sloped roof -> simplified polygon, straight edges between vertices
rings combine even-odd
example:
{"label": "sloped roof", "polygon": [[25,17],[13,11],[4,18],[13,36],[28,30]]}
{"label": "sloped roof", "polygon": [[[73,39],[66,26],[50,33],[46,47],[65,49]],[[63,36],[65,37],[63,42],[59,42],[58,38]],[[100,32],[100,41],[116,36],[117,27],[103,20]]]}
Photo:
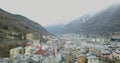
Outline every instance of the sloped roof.
{"label": "sloped roof", "polygon": [[34,53],[40,55],[44,53],[44,52],[40,46],[40,49],[36,52]]}
{"label": "sloped roof", "polygon": [[91,56],[87,57],[89,59],[100,59],[94,55],[89,55]]}

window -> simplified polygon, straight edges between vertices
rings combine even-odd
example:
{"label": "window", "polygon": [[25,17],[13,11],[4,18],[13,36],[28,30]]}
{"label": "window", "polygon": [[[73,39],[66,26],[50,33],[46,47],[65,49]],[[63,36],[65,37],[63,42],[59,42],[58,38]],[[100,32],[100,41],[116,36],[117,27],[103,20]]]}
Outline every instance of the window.
{"label": "window", "polygon": [[89,61],[92,62],[92,60]]}
{"label": "window", "polygon": [[19,54],[22,54],[22,50],[21,51],[20,49]]}

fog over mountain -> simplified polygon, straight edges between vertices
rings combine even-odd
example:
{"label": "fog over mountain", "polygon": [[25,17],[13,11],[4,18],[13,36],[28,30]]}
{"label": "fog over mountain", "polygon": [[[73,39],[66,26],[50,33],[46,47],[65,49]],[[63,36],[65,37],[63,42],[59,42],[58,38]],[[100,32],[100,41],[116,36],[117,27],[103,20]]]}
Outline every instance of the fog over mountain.
{"label": "fog over mountain", "polygon": [[85,15],[79,19],[75,20],[74,20],[66,25],[64,29],[64,32],[62,33],[76,33],[91,34],[109,34],[115,32],[119,32],[120,30],[120,4],[114,4],[112,5],[98,13],[97,13],[94,15]]}

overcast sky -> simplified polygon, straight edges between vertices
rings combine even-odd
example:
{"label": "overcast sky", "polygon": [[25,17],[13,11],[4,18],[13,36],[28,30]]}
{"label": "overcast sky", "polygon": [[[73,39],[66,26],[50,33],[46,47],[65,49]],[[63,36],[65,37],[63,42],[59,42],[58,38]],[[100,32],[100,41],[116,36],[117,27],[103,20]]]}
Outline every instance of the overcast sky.
{"label": "overcast sky", "polygon": [[71,21],[72,20],[77,18],[81,16],[82,15],[89,13],[93,13],[102,9],[103,8],[104,8],[110,5],[111,3],[116,2],[120,2],[119,0],[0,0],[0,8],[1,8],[9,12],[16,14],[20,14],[29,18],[32,20],[33,20],[39,23],[43,26],[58,24],[65,24]]}

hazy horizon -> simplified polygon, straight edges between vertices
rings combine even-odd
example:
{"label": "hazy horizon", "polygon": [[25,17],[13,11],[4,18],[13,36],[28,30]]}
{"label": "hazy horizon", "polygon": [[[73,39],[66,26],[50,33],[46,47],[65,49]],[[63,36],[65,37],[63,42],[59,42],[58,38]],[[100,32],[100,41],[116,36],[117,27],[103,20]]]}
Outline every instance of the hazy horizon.
{"label": "hazy horizon", "polygon": [[98,12],[99,11],[103,9],[111,4],[116,2],[119,3],[120,1],[118,0],[35,0],[37,1],[33,0],[28,0],[30,1],[24,0],[14,0],[10,1],[4,0],[0,0],[1,1],[0,4],[0,8],[4,9],[4,10],[14,14],[19,14],[25,16],[34,21],[39,23],[43,26],[45,26],[43,27],[52,25],[61,24],[66,24],[70,22],[72,20],[81,16],[85,14]]}

